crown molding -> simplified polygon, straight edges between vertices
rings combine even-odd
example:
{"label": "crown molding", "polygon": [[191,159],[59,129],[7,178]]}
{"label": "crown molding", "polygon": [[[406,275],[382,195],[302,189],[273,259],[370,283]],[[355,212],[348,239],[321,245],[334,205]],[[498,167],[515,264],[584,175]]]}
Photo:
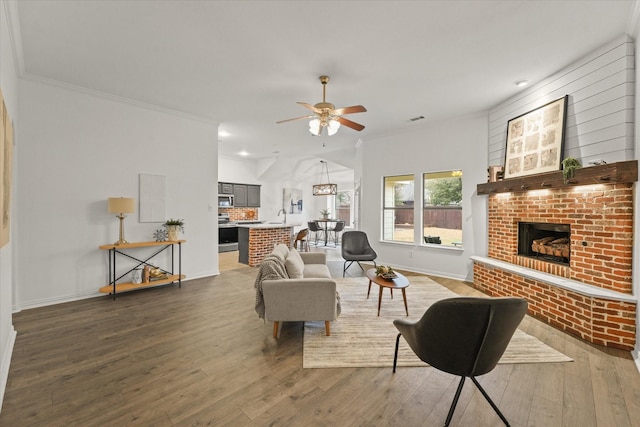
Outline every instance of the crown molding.
{"label": "crown molding", "polygon": [[81,86],[71,84],[57,80],[24,72],[21,79],[47,85],[61,88],[72,91],[109,100],[115,102],[131,105],[140,108],[151,110],[162,113],[208,124],[218,127],[221,122],[207,117],[192,114],[148,103],[130,98],[115,95]]}
{"label": "crown molding", "polygon": [[14,61],[16,65],[16,74],[19,76],[23,75],[25,71],[23,48],[21,34],[20,20],[18,14],[17,0],[0,0],[3,4],[4,10],[7,17],[7,22],[10,41],[12,48],[12,52],[14,57]]}
{"label": "crown molding", "polygon": [[17,68],[16,72],[19,78],[30,81],[63,88],[69,90],[110,100],[116,102],[122,103],[175,116],[216,126],[221,122],[210,118],[196,115],[144,102],[129,98],[119,96],[96,90],[28,73],[25,68],[24,57],[17,0],[0,0],[6,13],[10,40],[15,62]]}
{"label": "crown molding", "polygon": [[640,0],[635,0],[632,5],[628,20],[627,22],[626,33],[635,39],[638,37],[640,30]]}

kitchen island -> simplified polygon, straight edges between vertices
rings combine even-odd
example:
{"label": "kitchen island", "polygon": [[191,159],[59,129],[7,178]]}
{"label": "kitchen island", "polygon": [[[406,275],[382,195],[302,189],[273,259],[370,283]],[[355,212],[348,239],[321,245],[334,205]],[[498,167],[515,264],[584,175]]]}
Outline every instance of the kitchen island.
{"label": "kitchen island", "polygon": [[239,261],[252,267],[258,266],[265,256],[272,252],[275,245],[281,243],[290,246],[294,224],[273,223],[251,224],[244,224],[238,223],[238,239]]}

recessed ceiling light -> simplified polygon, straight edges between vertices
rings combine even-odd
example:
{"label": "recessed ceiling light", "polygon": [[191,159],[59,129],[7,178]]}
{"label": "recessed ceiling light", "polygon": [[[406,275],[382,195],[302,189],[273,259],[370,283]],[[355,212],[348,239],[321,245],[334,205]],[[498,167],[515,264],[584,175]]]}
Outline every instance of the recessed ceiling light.
{"label": "recessed ceiling light", "polygon": [[230,135],[228,132],[224,131],[219,131],[218,134],[219,137],[226,137]]}
{"label": "recessed ceiling light", "polygon": [[249,154],[248,152],[243,150],[244,151],[239,152],[238,154],[242,156],[248,156]]}
{"label": "recessed ceiling light", "polygon": [[518,87],[523,87],[527,85],[528,84],[528,80],[519,80],[515,82],[514,81],[514,85]]}

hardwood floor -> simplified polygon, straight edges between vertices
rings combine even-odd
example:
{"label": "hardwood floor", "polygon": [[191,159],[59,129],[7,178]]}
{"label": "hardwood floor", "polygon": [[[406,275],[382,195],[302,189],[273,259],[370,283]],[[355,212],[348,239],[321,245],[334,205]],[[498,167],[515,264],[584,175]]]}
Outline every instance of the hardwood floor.
{"label": "hardwood floor", "polygon": [[[170,286],[125,294],[112,301],[108,296],[19,312],[13,318],[18,333],[0,419],[0,426],[220,426],[442,426],[457,385],[457,378],[431,368],[400,368],[394,376],[391,368],[302,369],[302,323],[285,323],[279,341],[272,338],[272,325],[259,320],[254,310],[254,281],[257,269],[236,264],[230,255],[220,276],[183,282],[182,288]],[[513,426],[640,426],[640,376],[628,353],[595,347],[556,330],[527,316],[520,328],[575,359],[573,363],[502,365],[479,379]],[[470,382],[466,383],[451,425],[458,426],[501,426],[501,421]],[[432,278],[459,294],[472,295],[478,292],[458,280]],[[339,254],[329,251],[332,275],[342,276],[342,262]],[[363,275],[356,264],[347,271],[350,277]]]}

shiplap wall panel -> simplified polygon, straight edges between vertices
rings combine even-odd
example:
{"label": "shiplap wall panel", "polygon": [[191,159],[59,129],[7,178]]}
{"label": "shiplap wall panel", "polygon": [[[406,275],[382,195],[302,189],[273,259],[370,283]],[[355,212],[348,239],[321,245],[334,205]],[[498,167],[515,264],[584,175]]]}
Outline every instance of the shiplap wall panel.
{"label": "shiplap wall panel", "polygon": [[[524,92],[517,97],[510,99],[491,110],[490,125],[500,125],[512,118],[543,105],[548,102],[563,96],[569,92],[581,99],[592,96],[600,92],[601,88],[608,89],[616,86],[614,81],[602,82],[600,81],[622,73],[617,77],[620,82],[625,82],[627,78],[634,79],[625,74],[630,64],[633,68],[633,61],[629,64],[627,56],[615,59],[614,54],[619,57],[622,53],[626,54],[625,46],[621,46],[597,57],[597,61],[591,60],[584,65],[577,68],[562,72],[537,85],[534,92]],[[585,95],[577,92],[583,88],[593,85],[597,85]],[[499,127],[494,129],[500,131]],[[595,68],[597,63],[599,67]]]}
{"label": "shiplap wall panel", "polygon": [[[584,59],[582,63],[575,64],[559,72],[527,91],[523,92],[518,96],[511,98],[493,109],[490,120],[502,122],[540,106],[540,99],[545,98],[547,102],[560,97],[567,93],[574,91],[610,76],[619,71],[624,72],[628,70],[633,70],[633,42],[625,38],[619,42],[614,42],[612,46],[605,47],[602,52],[596,52],[590,57]],[[574,82],[579,82],[577,86],[573,86]],[[630,76],[631,82],[634,76]],[[597,89],[592,92],[597,93]],[[558,96],[553,97],[554,93]]]}
{"label": "shiplap wall panel", "polygon": [[489,165],[503,165],[505,157],[507,122],[512,119],[565,95],[569,95],[567,113],[564,157],[576,157],[585,167],[590,160],[605,159],[608,163],[634,159],[634,98],[635,78],[634,41],[626,35],[610,43],[530,88],[494,107],[489,113],[488,155]]}

